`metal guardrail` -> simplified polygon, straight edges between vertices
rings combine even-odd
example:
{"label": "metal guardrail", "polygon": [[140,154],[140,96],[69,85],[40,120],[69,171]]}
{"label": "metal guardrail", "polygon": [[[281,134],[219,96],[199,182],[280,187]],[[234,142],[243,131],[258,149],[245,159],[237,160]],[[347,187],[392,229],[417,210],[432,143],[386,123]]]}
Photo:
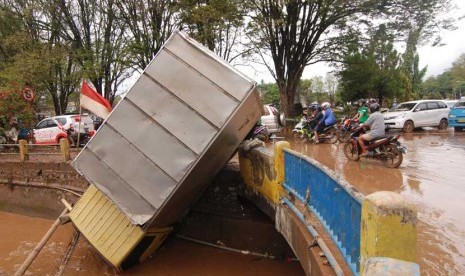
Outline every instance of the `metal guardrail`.
{"label": "metal guardrail", "polygon": [[319,219],[339,249],[354,274],[358,275],[360,271],[360,243],[361,207],[364,197],[362,194],[353,189],[353,187],[326,167],[310,158],[292,150],[284,148],[284,159],[285,179],[283,185],[287,191],[293,194],[307,206]]}

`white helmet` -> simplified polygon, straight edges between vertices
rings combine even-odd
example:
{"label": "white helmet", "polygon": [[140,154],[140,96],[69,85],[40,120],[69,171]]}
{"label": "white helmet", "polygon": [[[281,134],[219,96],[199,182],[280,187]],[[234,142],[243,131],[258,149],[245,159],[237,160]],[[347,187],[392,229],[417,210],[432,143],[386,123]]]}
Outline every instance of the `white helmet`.
{"label": "white helmet", "polygon": [[321,107],[322,105],[322,109],[323,107],[325,109],[330,107],[331,105],[331,104],[327,102],[323,102],[325,103],[322,103]]}

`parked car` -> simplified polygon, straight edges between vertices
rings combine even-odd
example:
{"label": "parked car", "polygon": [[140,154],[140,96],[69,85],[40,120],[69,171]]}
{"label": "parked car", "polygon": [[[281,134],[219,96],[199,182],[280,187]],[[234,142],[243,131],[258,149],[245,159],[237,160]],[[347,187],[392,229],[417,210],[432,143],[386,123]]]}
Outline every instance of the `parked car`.
{"label": "parked car", "polygon": [[401,129],[406,132],[412,132],[415,128],[424,127],[437,127],[441,130],[447,128],[448,124],[448,117],[449,109],[444,101],[440,100],[420,100],[416,101],[412,101],[400,103],[397,107],[389,112],[383,113],[385,121],[386,128],[391,129]]}
{"label": "parked car", "polygon": [[62,115],[51,117],[56,120],[67,130],[72,127],[76,131],[79,127],[79,123],[81,123],[80,126],[80,132],[83,133],[91,131],[94,129],[93,121],[89,115],[87,114],[72,114],[68,115]]}
{"label": "parked car", "polygon": [[449,108],[451,108],[459,101],[457,100],[444,100],[444,101]]}
{"label": "parked car", "polygon": [[270,134],[280,132],[285,123],[285,118],[284,113],[280,114],[277,108],[271,105],[264,105],[265,114],[261,117],[261,121],[262,125],[266,126]]}
{"label": "parked car", "polygon": [[456,131],[460,131],[464,129],[465,129],[465,97],[462,97],[450,110],[448,117],[448,122],[450,126],[454,127],[455,132]]}
{"label": "parked car", "polygon": [[52,118],[46,118],[39,122],[33,130],[33,142],[36,144],[58,144],[62,138],[67,140],[68,136],[65,129],[56,119]]}

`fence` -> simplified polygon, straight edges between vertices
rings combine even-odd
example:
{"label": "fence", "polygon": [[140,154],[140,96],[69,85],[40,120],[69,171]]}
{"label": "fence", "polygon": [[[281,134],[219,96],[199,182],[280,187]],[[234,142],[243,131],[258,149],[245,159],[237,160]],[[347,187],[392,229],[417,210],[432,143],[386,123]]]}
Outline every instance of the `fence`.
{"label": "fence", "polygon": [[[0,155],[19,155],[21,161],[29,161],[29,156],[34,155],[61,155],[64,162],[71,160],[70,153],[70,148],[69,143],[67,139],[61,139],[59,144],[51,145],[29,144],[28,145],[27,140],[19,140],[18,144],[1,144],[0,146],[7,147],[18,148],[20,152],[8,153],[0,153]],[[56,147],[59,146],[61,152],[29,152],[29,148],[34,147],[34,148],[47,147],[52,146]]]}
{"label": "fence", "polygon": [[363,195],[353,190],[351,186],[328,169],[322,165],[303,155],[288,149],[284,149],[285,169],[285,181],[282,186],[297,197],[316,215],[332,238],[351,268],[352,272],[357,273],[360,271],[360,237],[361,215],[361,207],[364,197]]}
{"label": "fence", "polygon": [[[318,240],[318,233],[306,222],[301,209],[293,205],[300,201],[299,206],[303,205],[317,217],[338,248],[353,274],[376,275],[388,271],[393,275],[419,275],[419,266],[415,263],[416,249],[416,209],[397,193],[381,191],[365,196],[358,192],[346,181],[323,165],[308,157],[290,149],[288,142],[277,142],[273,152],[262,147],[253,149],[239,155],[241,174],[248,190],[264,198],[268,206],[276,211],[276,227],[283,235],[302,261],[309,254],[301,244],[303,240],[293,237],[298,233],[297,228],[289,228],[289,214],[282,211],[281,205],[288,205],[313,237]],[[342,273],[338,265],[334,265],[334,259],[329,255],[328,260],[338,276]],[[305,273],[311,274],[311,265],[302,263]],[[319,244],[323,252],[326,246]],[[307,241],[307,247],[313,241]]]}

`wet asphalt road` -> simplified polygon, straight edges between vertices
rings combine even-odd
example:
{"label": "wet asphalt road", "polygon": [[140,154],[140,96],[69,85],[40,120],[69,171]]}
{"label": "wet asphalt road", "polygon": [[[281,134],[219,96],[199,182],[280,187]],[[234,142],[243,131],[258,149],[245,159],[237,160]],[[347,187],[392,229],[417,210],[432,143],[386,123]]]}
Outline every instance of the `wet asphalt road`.
{"label": "wet asphalt road", "polygon": [[[444,132],[432,129],[418,131],[408,134],[401,133],[400,141],[407,149],[402,165],[396,169],[386,168],[381,161],[370,159],[362,159],[358,162],[350,161],[343,155],[343,144],[316,144],[301,142],[295,142],[290,138],[286,138],[291,144],[291,148],[313,158],[338,173],[365,195],[378,191],[391,191],[398,192],[415,205],[418,211],[418,262],[421,268],[422,275],[465,275],[465,132],[456,133],[451,129]],[[390,131],[392,135],[398,132]]]}

